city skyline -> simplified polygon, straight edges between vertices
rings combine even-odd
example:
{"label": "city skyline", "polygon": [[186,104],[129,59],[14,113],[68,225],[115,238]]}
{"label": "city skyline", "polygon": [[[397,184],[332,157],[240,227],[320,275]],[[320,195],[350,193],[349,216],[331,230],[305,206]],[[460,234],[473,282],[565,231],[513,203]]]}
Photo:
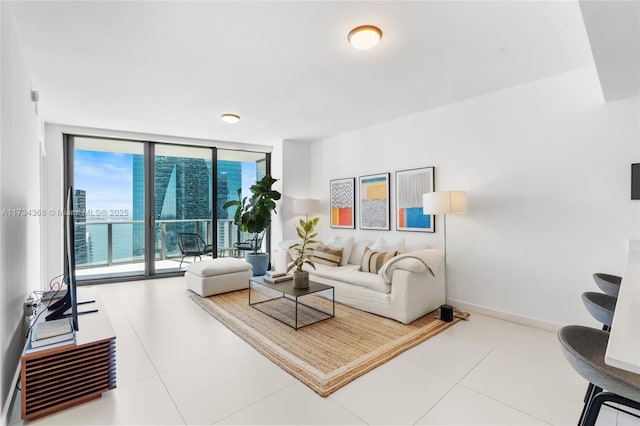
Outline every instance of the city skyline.
{"label": "city skyline", "polygon": [[[80,150],[74,150],[74,189],[83,190],[86,195],[86,203],[87,221],[98,220],[105,218],[127,220],[133,220],[134,200],[132,188],[134,184],[134,158],[135,154],[112,152]],[[240,179],[243,196],[250,195],[249,187],[255,183],[257,171],[255,163],[241,162],[240,173]],[[237,190],[229,187],[229,197],[235,199]],[[234,184],[238,179],[233,179]]]}

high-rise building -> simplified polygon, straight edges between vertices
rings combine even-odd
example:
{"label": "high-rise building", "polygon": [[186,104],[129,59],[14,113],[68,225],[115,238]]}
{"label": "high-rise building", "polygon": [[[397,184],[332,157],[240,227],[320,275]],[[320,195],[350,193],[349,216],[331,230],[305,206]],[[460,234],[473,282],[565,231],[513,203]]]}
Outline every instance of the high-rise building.
{"label": "high-rise building", "polygon": [[238,200],[238,189],[242,189],[242,163],[237,161],[218,160],[217,165],[217,219],[229,219],[233,218],[234,210],[228,210],[221,208],[229,200]]}
{"label": "high-rise building", "polygon": [[259,180],[263,178],[267,174],[267,170],[266,165],[267,165],[266,158],[262,158],[264,159],[257,160],[256,163],[256,180]]}
{"label": "high-rise building", "polygon": [[86,213],[86,191],[75,189],[73,196],[73,200],[74,212],[67,212],[67,214],[74,214],[74,235],[75,261],[77,265],[82,265],[90,263],[92,259],[91,246],[87,242]]}
{"label": "high-rise building", "polygon": [[[199,220],[199,232],[209,242],[211,235],[205,235],[204,221],[212,218],[211,197],[215,199],[217,208],[218,244],[223,247],[229,247],[233,240],[227,220],[232,220],[234,211],[221,208],[228,200],[237,199],[237,190],[242,188],[242,162],[221,160],[217,162],[217,179],[216,192],[212,195],[211,178],[211,162],[202,159],[162,156],[155,156],[154,191],[155,202],[154,217],[156,221],[193,219],[194,221],[165,223],[165,241],[167,253],[177,252],[177,232],[193,232],[195,220]],[[143,155],[133,155],[133,209],[132,214],[134,222],[133,229],[133,256],[144,256],[144,162]],[[160,250],[159,241],[156,245],[156,252]]]}
{"label": "high-rise building", "polygon": [[145,213],[144,208],[145,203],[144,186],[144,156],[140,154],[133,154],[132,157],[133,180],[132,184],[133,188],[132,217],[134,222],[132,226],[133,250],[132,254],[134,258],[139,258],[144,256],[144,232],[145,228],[144,223],[144,217]]}
{"label": "high-rise building", "polygon": [[231,209],[227,210],[222,207],[227,201],[238,199],[238,189],[242,189],[242,163],[237,161],[218,160],[217,165],[217,192],[216,196],[217,204],[217,215],[218,247],[231,247],[234,240],[232,233],[231,221],[235,213],[235,209]]}

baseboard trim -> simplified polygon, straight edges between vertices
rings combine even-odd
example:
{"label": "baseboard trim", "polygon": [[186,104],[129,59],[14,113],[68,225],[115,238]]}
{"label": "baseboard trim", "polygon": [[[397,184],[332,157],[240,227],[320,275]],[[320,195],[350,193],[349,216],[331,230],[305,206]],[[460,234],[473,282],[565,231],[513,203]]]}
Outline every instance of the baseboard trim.
{"label": "baseboard trim", "polygon": [[449,298],[447,302],[455,307],[455,308],[473,313],[481,314],[516,323],[541,329],[556,332],[563,326],[561,324],[540,320],[508,312],[501,311],[491,308],[454,299]]}
{"label": "baseboard trim", "polygon": [[20,371],[20,362],[16,368],[16,370],[12,382],[13,385],[11,389],[8,393],[7,398],[4,402],[2,413],[2,426],[7,426],[8,424],[10,412],[8,411],[12,408],[12,404],[17,388],[17,384],[19,379]]}

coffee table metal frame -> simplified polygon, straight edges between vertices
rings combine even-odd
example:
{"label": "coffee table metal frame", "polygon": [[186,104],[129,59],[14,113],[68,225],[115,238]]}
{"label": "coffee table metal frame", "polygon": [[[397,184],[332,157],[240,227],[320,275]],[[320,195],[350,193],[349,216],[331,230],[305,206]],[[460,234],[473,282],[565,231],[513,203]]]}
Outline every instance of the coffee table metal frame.
{"label": "coffee table metal frame", "polygon": [[[249,305],[263,313],[297,330],[299,329],[333,317],[335,316],[335,290],[333,286],[323,284],[311,281],[309,283],[309,287],[304,289],[298,289],[293,287],[293,280],[290,280],[277,283],[272,283],[265,281],[262,276],[249,278]],[[261,304],[282,298],[290,300],[295,303],[295,320],[293,325],[279,318],[260,308]],[[298,298],[320,292],[331,290],[332,312],[330,313],[304,303]],[[298,307],[301,305],[325,315],[325,317],[307,324],[298,326]],[[270,289],[281,294],[279,296],[255,302],[251,301],[252,286],[259,285]]]}

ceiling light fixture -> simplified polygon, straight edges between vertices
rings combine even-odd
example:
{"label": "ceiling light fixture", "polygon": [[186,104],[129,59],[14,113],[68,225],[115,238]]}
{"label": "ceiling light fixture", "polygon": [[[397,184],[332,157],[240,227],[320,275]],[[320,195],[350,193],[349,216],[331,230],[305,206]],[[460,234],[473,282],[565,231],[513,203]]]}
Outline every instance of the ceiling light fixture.
{"label": "ceiling light fixture", "polygon": [[362,25],[364,26],[359,26],[351,30],[348,35],[348,39],[351,45],[355,48],[361,50],[371,49],[377,45],[382,37],[382,31],[378,27],[371,25]]}
{"label": "ceiling light fixture", "polygon": [[240,120],[240,116],[235,114],[227,113],[221,115],[221,119],[225,122],[231,124],[236,123]]}

